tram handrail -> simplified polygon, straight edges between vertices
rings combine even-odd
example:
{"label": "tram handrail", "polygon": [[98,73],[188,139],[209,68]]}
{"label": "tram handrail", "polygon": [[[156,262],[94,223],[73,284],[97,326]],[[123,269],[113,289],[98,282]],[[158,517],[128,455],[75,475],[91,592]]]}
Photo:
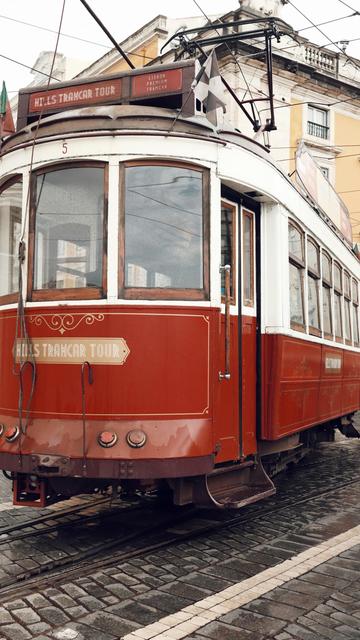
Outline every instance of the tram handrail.
{"label": "tram handrail", "polygon": [[228,380],[231,378],[230,369],[230,350],[231,342],[230,333],[231,329],[230,316],[231,288],[230,283],[231,269],[231,265],[227,264],[221,267],[220,266],[220,271],[223,271],[225,275],[225,372],[219,372],[219,380],[224,380],[222,379]]}

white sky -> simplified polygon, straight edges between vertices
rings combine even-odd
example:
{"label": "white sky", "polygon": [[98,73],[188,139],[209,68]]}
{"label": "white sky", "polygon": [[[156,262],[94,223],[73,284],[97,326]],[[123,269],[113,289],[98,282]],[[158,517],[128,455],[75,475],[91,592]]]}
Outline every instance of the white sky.
{"label": "white sky", "polygon": [[[63,0],[13,0],[9,2],[2,2],[0,8],[0,81],[5,80],[10,97],[21,87],[29,83],[33,79],[28,70],[13,62],[8,61],[2,56],[6,56],[30,66],[34,64],[39,53],[44,50],[54,50],[56,34],[34,27],[23,25],[12,20],[18,20],[57,31]],[[172,17],[199,16],[200,12],[193,0],[183,0],[179,3],[172,0],[138,0],[132,3],[119,0],[87,0],[90,5],[118,41],[122,40],[160,13]],[[79,0],[66,0],[62,33],[91,40],[99,44],[90,44],[61,35],[58,51],[70,57],[84,59],[84,67],[104,54],[111,47],[105,35],[88,13]],[[329,20],[351,15],[353,12],[338,0],[291,0],[295,5],[316,24]],[[359,38],[358,42],[350,43],[346,53],[360,58],[360,14],[349,18],[320,27],[329,39],[336,41]],[[238,0],[197,0],[199,4],[206,14],[225,13],[238,7]],[[297,29],[309,26],[309,22],[289,5],[284,8],[284,18]],[[327,41],[315,28],[300,32],[314,43],[325,44]],[[346,0],[345,4],[360,12],[360,0]]]}

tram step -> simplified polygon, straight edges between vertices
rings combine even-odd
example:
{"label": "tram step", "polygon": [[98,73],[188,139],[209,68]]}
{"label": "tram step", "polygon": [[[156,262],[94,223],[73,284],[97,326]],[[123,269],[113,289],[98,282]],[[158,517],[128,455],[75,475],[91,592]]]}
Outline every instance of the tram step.
{"label": "tram step", "polygon": [[354,424],[352,417],[345,417],[347,418],[342,418],[339,427],[340,432],[348,438],[360,438],[360,433],[358,429]]}
{"label": "tram step", "polygon": [[248,462],[226,468],[218,469],[209,475],[197,478],[196,484],[194,488],[194,502],[200,506],[237,509],[272,495],[275,493],[275,486],[264,470],[261,461],[256,463]]}

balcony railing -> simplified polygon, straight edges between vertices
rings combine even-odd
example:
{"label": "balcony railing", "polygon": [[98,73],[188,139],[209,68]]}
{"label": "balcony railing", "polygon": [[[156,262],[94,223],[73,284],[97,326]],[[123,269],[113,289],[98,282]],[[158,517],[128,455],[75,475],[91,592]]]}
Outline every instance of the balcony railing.
{"label": "balcony railing", "polygon": [[308,134],[314,136],[318,137],[322,139],[328,139],[329,135],[329,127],[327,126],[316,123],[309,121],[307,123],[307,130]]}
{"label": "balcony railing", "polygon": [[305,46],[305,61],[312,66],[322,70],[327,73],[337,74],[338,70],[338,55],[329,51],[325,51],[320,48],[315,47],[308,45],[310,46]]}

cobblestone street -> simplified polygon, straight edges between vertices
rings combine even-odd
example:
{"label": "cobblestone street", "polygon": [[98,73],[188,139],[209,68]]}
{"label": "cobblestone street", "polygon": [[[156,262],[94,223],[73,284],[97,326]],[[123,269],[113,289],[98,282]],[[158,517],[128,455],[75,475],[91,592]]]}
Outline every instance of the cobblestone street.
{"label": "cobblestone street", "polygon": [[0,506],[5,502],[11,501],[12,499],[11,486],[11,481],[5,478],[3,474],[1,472],[0,477]]}
{"label": "cobblestone street", "polygon": [[[360,481],[358,466],[360,443],[356,440],[342,440],[336,443],[323,444],[292,473],[280,475],[276,480],[278,491],[276,496],[236,513],[203,511],[170,527],[168,533],[178,538],[176,542],[142,552],[138,550],[124,562],[116,562],[116,551],[95,565],[90,560],[74,574],[71,566],[32,581],[28,584],[16,581],[16,575],[38,563],[40,572],[44,557],[76,553],[78,547],[87,548],[93,538],[102,541],[100,528],[77,524],[73,531],[55,529],[43,536],[6,543],[7,535],[1,533],[4,528],[42,515],[55,516],[57,508],[42,509],[14,508],[9,503],[9,481],[1,481],[2,508],[0,516],[0,574],[2,578],[0,616],[0,640],[70,640],[113,640],[128,636],[128,640],[140,638],[203,640],[207,638],[230,640],[316,640],[342,640],[360,637],[360,536]],[[9,592],[3,587],[6,581],[15,580]],[[104,528],[103,537],[105,549],[109,534]]]}

